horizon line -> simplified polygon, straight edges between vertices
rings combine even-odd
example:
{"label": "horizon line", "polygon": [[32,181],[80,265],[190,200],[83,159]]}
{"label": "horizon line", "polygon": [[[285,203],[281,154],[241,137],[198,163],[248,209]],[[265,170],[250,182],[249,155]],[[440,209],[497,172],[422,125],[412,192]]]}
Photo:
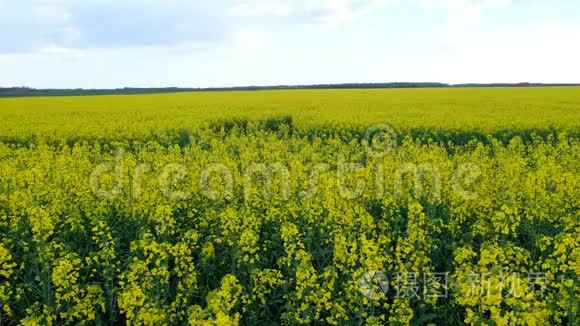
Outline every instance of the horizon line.
{"label": "horizon line", "polygon": [[160,87],[133,87],[111,88],[36,88],[25,86],[14,86],[4,87],[0,86],[0,97],[54,96],[97,95],[128,95],[195,92],[230,91],[255,91],[278,90],[308,90],[341,89],[394,89],[417,88],[490,88],[513,87],[569,87],[580,86],[580,83],[536,83],[530,82],[508,83],[454,83],[428,82],[378,82],[374,83],[332,83],[310,84],[296,84],[260,86],[256,85],[242,86],[204,87],[178,87],[174,86]]}

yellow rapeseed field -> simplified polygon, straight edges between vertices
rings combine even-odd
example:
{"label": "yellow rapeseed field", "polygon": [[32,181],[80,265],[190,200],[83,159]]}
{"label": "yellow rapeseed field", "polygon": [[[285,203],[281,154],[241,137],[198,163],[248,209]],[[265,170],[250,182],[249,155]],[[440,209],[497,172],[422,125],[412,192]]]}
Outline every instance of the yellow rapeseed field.
{"label": "yellow rapeseed field", "polygon": [[0,324],[45,325],[75,324],[192,325],[280,324],[449,325],[575,325],[579,324],[580,228],[580,87],[548,88],[504,88],[258,91],[254,92],[205,92],[153,95],[20,98],[0,99]]}

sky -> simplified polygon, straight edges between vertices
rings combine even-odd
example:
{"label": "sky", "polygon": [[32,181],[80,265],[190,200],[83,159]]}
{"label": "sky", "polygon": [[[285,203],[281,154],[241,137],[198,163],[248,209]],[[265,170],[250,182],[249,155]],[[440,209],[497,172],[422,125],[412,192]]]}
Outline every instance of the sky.
{"label": "sky", "polygon": [[0,0],[0,87],[21,86],[53,88],[182,87],[205,87],[367,82],[431,82],[462,83],[523,82],[580,83],[580,1],[574,0],[226,0],[201,1],[181,0]]}

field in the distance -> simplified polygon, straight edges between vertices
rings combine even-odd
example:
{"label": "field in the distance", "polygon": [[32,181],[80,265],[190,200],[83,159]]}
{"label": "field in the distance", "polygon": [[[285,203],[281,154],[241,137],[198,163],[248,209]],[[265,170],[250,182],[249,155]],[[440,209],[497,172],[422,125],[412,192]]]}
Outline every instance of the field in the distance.
{"label": "field in the distance", "polygon": [[579,316],[580,236],[579,206],[580,200],[580,87],[499,88],[271,91],[186,93],[150,95],[25,98],[0,98],[0,324],[190,324],[194,325],[263,324],[368,324],[577,325]]}
{"label": "field in the distance", "polygon": [[353,90],[324,90],[186,93],[150,95],[25,98],[0,98],[0,136],[21,138],[31,135],[50,137],[109,137],[122,139],[128,137],[142,137],[180,129],[194,129],[200,123],[232,119],[264,120],[272,117],[291,116],[296,127],[302,129],[316,128],[327,125],[348,128],[365,128],[376,123],[387,123],[400,130],[422,129],[474,132],[492,132],[501,129],[525,130],[553,128],[571,130],[577,130],[580,125],[580,87],[553,87],[549,88],[484,88]]}

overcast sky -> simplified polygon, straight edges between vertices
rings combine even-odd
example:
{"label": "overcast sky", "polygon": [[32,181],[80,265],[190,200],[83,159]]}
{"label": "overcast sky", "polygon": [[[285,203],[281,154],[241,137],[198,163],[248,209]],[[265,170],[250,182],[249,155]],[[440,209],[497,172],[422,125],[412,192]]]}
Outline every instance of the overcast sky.
{"label": "overcast sky", "polygon": [[580,2],[576,0],[274,0],[219,0],[207,1],[171,0],[0,0],[0,86],[27,86],[43,88],[86,88],[178,86],[186,87],[404,81],[471,82],[580,82]]}

